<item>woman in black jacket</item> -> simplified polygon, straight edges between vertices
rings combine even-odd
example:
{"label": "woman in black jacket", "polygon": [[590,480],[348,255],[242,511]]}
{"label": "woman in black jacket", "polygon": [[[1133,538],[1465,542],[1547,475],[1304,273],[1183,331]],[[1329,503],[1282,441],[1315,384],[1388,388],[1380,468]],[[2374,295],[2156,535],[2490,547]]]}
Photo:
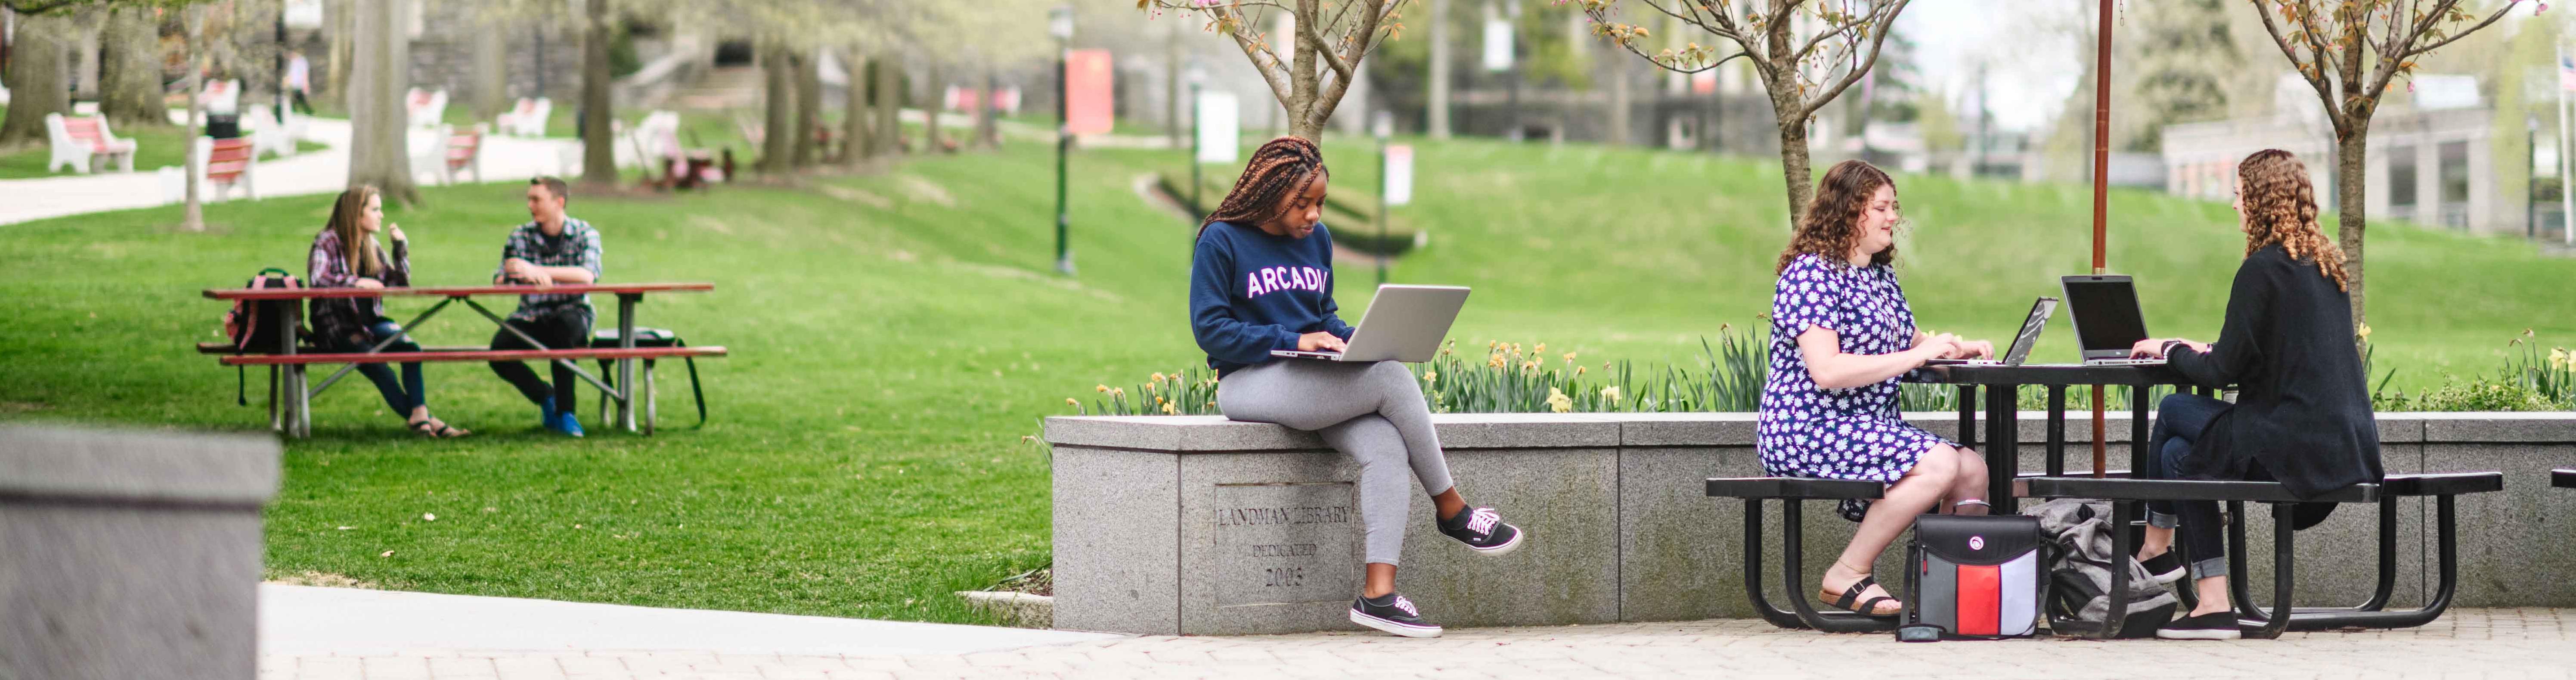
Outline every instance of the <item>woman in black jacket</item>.
{"label": "woman in black jacket", "polygon": [[[2149,474],[2174,479],[2278,480],[2300,499],[2383,477],[2379,444],[2352,320],[2346,273],[2339,249],[2323,236],[2316,221],[2317,207],[2307,169],[2291,153],[2275,149],[2256,152],[2240,164],[2236,209],[2248,241],[2245,259],[2235,275],[2218,342],[2204,343],[2176,338],[2143,340],[2132,349],[2135,356],[2168,358],[2171,367],[2198,385],[2214,388],[2237,387],[2240,396],[2233,404],[2198,395],[2174,394],[2160,402],[2150,444],[2158,463]],[[2235,639],[2240,636],[2230,603],[2220,515],[2215,501],[2151,502],[2149,531],[2138,556],[2161,583],[2169,583],[2189,572],[2196,580],[2197,608],[2157,633],[2165,639]],[[2178,528],[2188,567],[2170,552]],[[2300,528],[2323,518],[2301,509]]]}

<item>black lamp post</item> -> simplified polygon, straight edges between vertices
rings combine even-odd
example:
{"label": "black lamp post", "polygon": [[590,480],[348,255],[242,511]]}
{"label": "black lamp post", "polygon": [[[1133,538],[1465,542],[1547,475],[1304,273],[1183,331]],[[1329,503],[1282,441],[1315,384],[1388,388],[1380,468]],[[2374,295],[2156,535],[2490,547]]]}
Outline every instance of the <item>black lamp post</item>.
{"label": "black lamp post", "polygon": [[1069,253],[1068,236],[1067,187],[1067,158],[1070,146],[1067,62],[1069,43],[1074,31],[1073,7],[1066,5],[1050,9],[1050,34],[1059,41],[1059,56],[1056,69],[1058,80],[1058,143],[1055,232],[1056,236],[1056,270],[1070,276],[1074,269]]}

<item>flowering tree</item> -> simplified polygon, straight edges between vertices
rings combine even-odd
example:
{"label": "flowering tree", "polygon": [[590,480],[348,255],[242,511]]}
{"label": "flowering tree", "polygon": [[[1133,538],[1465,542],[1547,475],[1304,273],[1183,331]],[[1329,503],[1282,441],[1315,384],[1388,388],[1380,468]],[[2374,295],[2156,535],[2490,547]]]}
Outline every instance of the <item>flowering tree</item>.
{"label": "flowering tree", "polygon": [[[1595,23],[1595,33],[1667,70],[1685,73],[1708,71],[1740,58],[1750,63],[1773,104],[1781,145],[1781,159],[1792,225],[1802,218],[1811,193],[1807,128],[1813,116],[1871,70],[1896,19],[1911,0],[1755,0],[1711,2],[1696,0],[1556,0],[1577,3]],[[1686,40],[1650,53],[1642,44],[1654,37],[1646,26],[1623,22],[1621,4],[1650,8],[1654,14],[1723,40],[1714,46]]]}
{"label": "flowering tree", "polygon": [[[1342,0],[1337,8],[1324,0],[1138,0],[1139,10],[1193,13],[1206,19],[1208,30],[1228,35],[1242,49],[1288,114],[1289,134],[1315,140],[1359,72],[1360,63],[1380,44],[1401,34],[1400,9],[1407,0]],[[1274,40],[1288,40],[1289,54],[1282,56]],[[1294,35],[1274,37],[1269,31],[1280,26]]]}
{"label": "flowering tree", "polygon": [[2525,0],[2508,0],[2480,19],[2456,0],[2248,0],[2256,9],[2269,36],[2319,97],[2334,133],[2339,242],[2347,262],[2352,317],[2357,324],[2364,320],[2365,171],[2368,126],[2381,98],[2398,77],[2412,74],[2418,57],[2490,26]]}

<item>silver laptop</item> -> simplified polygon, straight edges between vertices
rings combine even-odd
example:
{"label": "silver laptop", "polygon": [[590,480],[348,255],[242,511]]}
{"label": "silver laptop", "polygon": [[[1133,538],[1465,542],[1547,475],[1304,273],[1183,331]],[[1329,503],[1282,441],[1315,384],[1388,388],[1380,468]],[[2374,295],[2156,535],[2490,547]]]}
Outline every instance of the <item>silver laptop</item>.
{"label": "silver laptop", "polygon": [[1434,358],[1470,291],[1468,287],[1384,284],[1380,286],[1344,351],[1317,351],[1273,350],[1272,356],[1339,361],[1370,362],[1392,360],[1411,363],[1426,362]]}
{"label": "silver laptop", "polygon": [[2015,338],[2000,359],[1935,359],[1928,361],[1926,365],[1939,366],[2021,366],[2042,333],[2058,302],[2057,298],[2042,296],[2036,300]]}
{"label": "silver laptop", "polygon": [[2071,308],[2071,319],[2081,345],[2083,361],[2085,365],[2153,365],[2166,363],[2164,359],[2132,359],[2130,355],[2134,344],[2148,338],[2131,277],[2126,275],[2070,275],[2061,277],[2066,299]]}

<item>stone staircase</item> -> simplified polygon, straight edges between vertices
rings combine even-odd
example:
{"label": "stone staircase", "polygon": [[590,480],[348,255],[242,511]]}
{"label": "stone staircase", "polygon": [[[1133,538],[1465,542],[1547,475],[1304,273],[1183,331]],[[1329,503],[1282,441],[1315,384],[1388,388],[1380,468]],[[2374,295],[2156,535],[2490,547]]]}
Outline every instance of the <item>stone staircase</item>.
{"label": "stone staircase", "polygon": [[667,102],[669,106],[680,109],[713,110],[759,107],[763,103],[764,75],[758,66],[727,66],[708,69],[693,82],[675,91]]}

